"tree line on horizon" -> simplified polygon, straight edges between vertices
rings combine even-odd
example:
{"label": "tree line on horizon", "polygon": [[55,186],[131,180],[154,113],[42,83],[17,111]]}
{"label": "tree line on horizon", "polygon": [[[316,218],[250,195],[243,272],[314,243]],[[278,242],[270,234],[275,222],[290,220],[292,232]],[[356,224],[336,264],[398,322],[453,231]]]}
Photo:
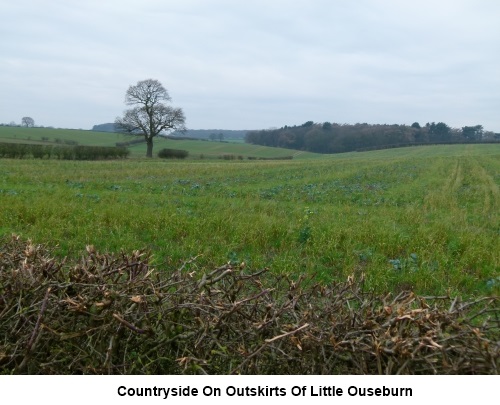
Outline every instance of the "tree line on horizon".
{"label": "tree line on horizon", "polygon": [[299,126],[286,126],[273,129],[250,131],[246,134],[245,141],[251,144],[300,150],[318,153],[338,153],[374,149],[386,147],[392,147],[405,146],[414,144],[453,143],[482,142],[491,142],[500,141],[500,134],[489,131],[485,131],[482,125],[466,126],[458,129],[452,128],[443,122],[435,123],[428,123],[422,126],[416,121],[412,125],[386,124],[375,124],[359,123],[355,124],[319,123],[309,121]]}

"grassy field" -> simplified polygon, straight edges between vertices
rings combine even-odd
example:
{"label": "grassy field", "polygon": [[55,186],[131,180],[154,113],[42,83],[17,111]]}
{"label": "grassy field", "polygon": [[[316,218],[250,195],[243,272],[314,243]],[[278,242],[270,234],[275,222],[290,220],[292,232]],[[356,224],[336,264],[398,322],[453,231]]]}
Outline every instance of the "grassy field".
{"label": "grassy field", "polygon": [[0,126],[0,142],[33,143],[53,144],[62,143],[65,141],[75,141],[81,145],[104,146],[115,146],[116,142],[121,142],[131,139],[121,134],[70,129],[36,128],[10,127],[4,126]]}
{"label": "grassy field", "polygon": [[[322,156],[315,153],[297,151],[286,149],[245,144],[239,140],[235,142],[224,142],[200,140],[174,140],[158,137],[154,141],[154,156],[163,148],[181,149],[189,151],[190,159],[200,159],[219,158],[223,155],[232,155],[236,158],[241,157],[246,158],[250,157],[263,158],[280,158],[292,155],[294,159],[315,158]],[[67,142],[76,142],[80,145],[103,146],[115,146],[117,142],[129,141],[136,138],[121,134],[83,130],[38,128],[6,127],[0,127],[0,142],[30,143],[45,144],[63,144]],[[130,146],[131,157],[138,158],[146,156],[146,143]]]}
{"label": "grassy field", "polygon": [[[200,140],[184,140],[182,139],[174,140],[162,138],[156,138],[154,144],[154,155],[163,148],[168,148],[186,150],[189,152],[189,159],[208,159],[219,158],[225,155],[233,155],[235,159],[252,157],[261,158],[281,158],[291,156],[295,159],[308,159],[321,157],[322,155],[314,153],[278,148],[247,144],[240,142],[224,142]],[[146,144],[138,144],[130,147],[131,157],[143,157],[146,153]]]}
{"label": "grassy field", "polygon": [[229,261],[244,261],[252,268],[269,267],[272,271],[296,274],[315,273],[321,281],[344,280],[350,275],[366,274],[367,286],[378,291],[398,291],[409,287],[422,294],[456,294],[471,296],[500,293],[500,145],[457,145],[416,147],[281,161],[233,161],[211,160],[170,161],[138,159],[98,162],[43,160],[0,160],[0,236],[15,233],[39,243],[59,244],[58,255],[79,256],[89,243],[101,251],[147,249],[153,252],[156,265],[167,272],[192,257],[199,256],[189,267],[216,266]]}

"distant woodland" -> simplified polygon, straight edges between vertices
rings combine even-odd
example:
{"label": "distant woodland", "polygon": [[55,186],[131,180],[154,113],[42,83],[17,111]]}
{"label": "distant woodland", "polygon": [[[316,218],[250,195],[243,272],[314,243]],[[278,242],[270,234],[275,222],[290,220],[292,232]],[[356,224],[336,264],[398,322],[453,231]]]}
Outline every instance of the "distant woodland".
{"label": "distant woodland", "polygon": [[[469,143],[486,142],[500,142],[500,133],[484,130],[483,125],[466,126],[459,128],[453,128],[443,122],[432,122],[421,126],[417,121],[410,125],[356,123],[358,124],[318,123],[309,121],[301,125],[287,126],[263,130],[231,130],[213,129],[187,130],[183,132],[172,132],[170,136],[192,139],[227,140],[242,139],[251,144],[300,150],[319,153],[337,153],[378,149],[426,144]],[[113,123],[94,125],[93,131],[116,131]]]}
{"label": "distant woodland", "polygon": [[453,128],[442,122],[436,123],[428,123],[422,127],[417,121],[411,125],[397,125],[357,123],[359,124],[316,123],[309,121],[299,126],[285,126],[281,128],[255,131],[249,131],[244,139],[248,143],[267,146],[288,148],[320,153],[337,153],[424,144],[486,142],[500,142],[500,134],[484,130],[482,125],[468,126],[459,129]]}

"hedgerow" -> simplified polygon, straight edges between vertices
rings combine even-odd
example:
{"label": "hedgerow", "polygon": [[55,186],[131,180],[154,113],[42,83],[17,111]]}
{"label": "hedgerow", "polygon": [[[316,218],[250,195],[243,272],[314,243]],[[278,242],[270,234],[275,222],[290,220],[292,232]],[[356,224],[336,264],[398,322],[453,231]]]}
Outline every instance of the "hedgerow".
{"label": "hedgerow", "polygon": [[0,242],[0,373],[7,374],[368,374],[498,374],[500,367],[500,333],[498,297],[488,297],[466,302],[456,297],[421,297],[407,290],[397,294],[376,295],[366,290],[362,278],[324,285],[307,276],[296,279],[274,274],[265,269],[251,271],[242,263],[228,263],[213,269],[197,268],[195,257],[174,269],[154,269],[146,252],[102,254],[90,245],[80,260],[55,259],[50,249],[14,236]]}
{"label": "hedgerow", "polygon": [[124,158],[128,156],[130,151],[123,147],[114,147],[92,146],[79,145],[71,146],[29,144],[9,143],[0,143],[0,158],[15,158],[19,159],[30,158],[40,159],[49,158],[53,158],[65,160],[96,160]]}
{"label": "hedgerow", "polygon": [[189,154],[189,152],[185,150],[162,148],[158,153],[158,157],[168,159],[172,158],[179,159],[185,159]]}

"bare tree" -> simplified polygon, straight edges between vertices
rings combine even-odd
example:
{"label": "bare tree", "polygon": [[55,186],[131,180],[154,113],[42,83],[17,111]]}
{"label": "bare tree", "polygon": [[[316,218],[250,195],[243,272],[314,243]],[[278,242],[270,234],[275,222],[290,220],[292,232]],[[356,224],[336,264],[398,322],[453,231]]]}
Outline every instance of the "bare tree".
{"label": "bare tree", "polygon": [[22,126],[29,127],[34,127],[35,123],[33,118],[29,117],[23,117],[21,123]]}
{"label": "bare tree", "polygon": [[174,108],[165,103],[171,101],[171,98],[166,90],[158,80],[150,79],[139,81],[135,86],[130,86],[126,93],[125,100],[125,104],[134,107],[125,111],[123,117],[117,117],[115,123],[119,130],[127,133],[144,136],[147,144],[147,157],[152,157],[153,145],[153,138],[163,133],[176,130],[181,131],[185,131],[185,117],[181,108]]}

